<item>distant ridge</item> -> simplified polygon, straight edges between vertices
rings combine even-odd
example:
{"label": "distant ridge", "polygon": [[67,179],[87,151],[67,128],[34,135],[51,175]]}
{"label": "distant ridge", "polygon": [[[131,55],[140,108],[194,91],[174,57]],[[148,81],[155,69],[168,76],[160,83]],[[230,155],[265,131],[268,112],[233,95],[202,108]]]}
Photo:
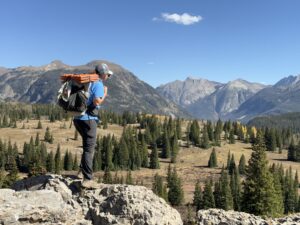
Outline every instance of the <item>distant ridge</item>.
{"label": "distant ridge", "polygon": [[141,112],[176,116],[183,117],[189,117],[189,114],[184,110],[178,107],[175,103],[168,101],[159,95],[155,89],[139,79],[132,73],[119,65],[103,60],[95,60],[83,65],[75,66],[69,66],[58,60],[54,60],[49,64],[35,67],[33,66],[24,66],[8,69],[4,68],[0,68],[0,101],[16,101],[32,103],[55,103],[57,90],[60,86],[60,75],[67,73],[85,73],[89,72],[95,68],[95,65],[105,62],[109,65],[114,74],[111,79],[110,79],[104,83],[108,86],[108,97],[104,103],[103,108],[119,112],[127,110],[134,112]]}

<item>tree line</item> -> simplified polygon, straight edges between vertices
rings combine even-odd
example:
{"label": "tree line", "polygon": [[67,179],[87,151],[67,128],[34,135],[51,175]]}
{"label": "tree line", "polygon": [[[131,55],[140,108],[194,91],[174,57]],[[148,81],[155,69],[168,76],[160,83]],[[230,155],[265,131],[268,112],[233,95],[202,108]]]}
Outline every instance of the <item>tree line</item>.
{"label": "tree line", "polygon": [[[300,199],[298,195],[299,184],[297,171],[294,176],[291,167],[288,170],[284,171],[282,164],[269,166],[266,157],[266,141],[263,135],[259,132],[257,139],[252,148],[253,152],[247,166],[245,166],[245,159],[242,155],[238,167],[235,164],[233,155],[228,154],[227,167],[222,169],[220,178],[216,181],[211,180],[206,180],[203,189],[197,181],[194,193],[193,203],[197,210],[201,209],[216,208],[220,208],[226,210],[233,209],[237,211],[242,211],[257,215],[265,215],[274,217],[296,212],[300,212]],[[211,155],[215,154],[214,150]]]}

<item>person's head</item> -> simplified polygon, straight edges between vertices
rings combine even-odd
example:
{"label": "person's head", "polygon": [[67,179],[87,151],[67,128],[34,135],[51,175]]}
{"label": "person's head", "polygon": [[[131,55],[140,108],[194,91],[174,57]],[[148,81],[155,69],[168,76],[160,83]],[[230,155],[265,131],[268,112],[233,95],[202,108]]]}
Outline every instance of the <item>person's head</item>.
{"label": "person's head", "polygon": [[108,64],[103,63],[101,64],[96,66],[95,68],[95,72],[99,75],[100,79],[105,80],[109,78],[109,77],[113,75],[113,72],[110,70],[109,69],[107,65]]}

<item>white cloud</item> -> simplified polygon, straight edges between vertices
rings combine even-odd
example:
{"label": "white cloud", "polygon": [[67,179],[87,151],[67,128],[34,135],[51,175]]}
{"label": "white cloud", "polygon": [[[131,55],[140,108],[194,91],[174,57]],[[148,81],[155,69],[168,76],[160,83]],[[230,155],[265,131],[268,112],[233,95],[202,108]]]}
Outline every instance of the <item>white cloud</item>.
{"label": "white cloud", "polygon": [[172,14],[168,13],[162,13],[160,18],[155,17],[151,20],[155,21],[164,20],[162,21],[168,22],[172,22],[183,25],[192,25],[192,24],[200,22],[203,18],[202,17],[198,15],[199,16],[194,16],[187,13],[183,13],[182,15],[175,13]]}
{"label": "white cloud", "polygon": [[147,62],[148,65],[154,65],[156,63],[152,62]]}

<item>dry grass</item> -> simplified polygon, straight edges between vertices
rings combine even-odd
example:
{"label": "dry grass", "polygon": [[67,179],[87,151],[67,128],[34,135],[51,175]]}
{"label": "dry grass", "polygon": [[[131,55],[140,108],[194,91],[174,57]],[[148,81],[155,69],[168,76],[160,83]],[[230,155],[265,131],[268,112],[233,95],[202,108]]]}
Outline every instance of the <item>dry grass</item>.
{"label": "dry grass", "polygon": [[[221,147],[215,147],[217,154],[218,168],[212,169],[207,167],[209,158],[212,148],[205,150],[195,147],[186,148],[183,143],[178,155],[177,163],[175,164],[178,173],[182,180],[185,194],[185,202],[191,202],[193,197],[194,187],[197,180],[198,180],[203,184],[206,179],[211,178],[214,180],[218,179],[222,166],[227,164],[227,157],[229,150],[234,156],[237,165],[242,154],[244,154],[247,161],[250,157],[252,152],[250,144],[241,143],[237,141],[237,143],[232,145],[224,142],[222,142]],[[0,129],[0,135],[1,139],[6,141],[10,139],[12,143],[16,142],[20,151],[22,151],[24,141],[25,142],[29,142],[31,135],[34,139],[37,132],[39,132],[41,141],[44,137],[46,127],[49,127],[54,137],[54,143],[52,144],[46,143],[48,151],[56,151],[58,143],[61,145],[62,152],[66,151],[67,149],[74,154],[80,155],[82,151],[81,146],[81,139],[79,136],[79,140],[74,140],[74,136],[75,130],[74,126],[70,126],[70,121],[65,122],[67,129],[62,129],[64,122],[59,122],[51,123],[46,120],[42,120],[43,130],[36,129],[38,122],[37,120],[31,120],[27,121],[21,121],[17,123],[17,128],[4,128]],[[160,169],[154,170],[145,168],[132,172],[133,179],[139,183],[142,181],[146,187],[151,188],[154,174],[157,173],[162,176],[166,176],[169,160],[160,159]],[[287,152],[285,149],[282,154],[267,152],[269,163],[282,163],[284,168],[287,169],[292,166],[293,171],[300,170],[300,163],[287,161]],[[98,134],[102,136],[105,135],[112,134],[119,138],[123,132],[123,127],[116,125],[109,125],[108,129],[105,130],[98,128]],[[118,176],[122,175],[125,179],[127,172],[125,171],[119,171]],[[102,176],[104,172],[97,172],[95,176]],[[22,129],[23,123],[25,124],[25,129]],[[113,172],[111,176],[115,176]]]}

